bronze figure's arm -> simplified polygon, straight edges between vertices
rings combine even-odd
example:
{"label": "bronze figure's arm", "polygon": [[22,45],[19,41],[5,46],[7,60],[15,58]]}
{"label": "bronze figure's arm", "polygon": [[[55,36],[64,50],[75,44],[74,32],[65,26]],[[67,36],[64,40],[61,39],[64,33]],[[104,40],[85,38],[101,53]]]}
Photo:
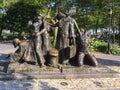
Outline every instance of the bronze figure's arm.
{"label": "bronze figure's arm", "polygon": [[74,19],[74,23],[77,30],[80,36],[82,35],[81,31],[78,26],[76,21]]}

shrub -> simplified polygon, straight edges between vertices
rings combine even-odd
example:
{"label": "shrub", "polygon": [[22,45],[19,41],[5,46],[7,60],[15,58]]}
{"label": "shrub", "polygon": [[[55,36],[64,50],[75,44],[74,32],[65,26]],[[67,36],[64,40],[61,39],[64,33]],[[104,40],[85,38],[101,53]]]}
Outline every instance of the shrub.
{"label": "shrub", "polygon": [[[107,46],[108,48],[108,43],[103,41],[97,40],[99,39],[92,38],[90,41],[89,47],[90,51],[92,51],[93,53],[93,51],[106,53],[108,49]],[[116,54],[120,55],[120,47],[116,46],[118,45],[110,44],[110,49],[112,50],[110,50],[112,54]]]}
{"label": "shrub", "polygon": [[98,39],[93,38],[90,40],[90,44],[89,47],[90,51],[105,52],[106,52],[107,48],[107,44],[105,42],[97,40]]}
{"label": "shrub", "polygon": [[120,47],[119,47],[116,45],[111,45],[111,53],[117,55],[115,54],[120,55]]}

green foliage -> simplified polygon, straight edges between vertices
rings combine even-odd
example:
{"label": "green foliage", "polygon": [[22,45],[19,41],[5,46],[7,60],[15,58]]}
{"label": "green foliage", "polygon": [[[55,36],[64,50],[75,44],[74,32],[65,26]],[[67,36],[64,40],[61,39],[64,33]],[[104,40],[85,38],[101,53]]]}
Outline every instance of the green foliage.
{"label": "green foliage", "polygon": [[79,7],[77,11],[77,17],[76,15],[77,22],[81,22],[79,24],[80,27],[85,27],[85,25],[86,25],[88,29],[92,29],[91,28],[95,30],[99,28],[105,28],[109,26],[109,21],[108,8],[112,8],[113,12],[112,17],[112,25],[113,23],[115,28],[116,27],[118,26],[117,22],[118,24],[118,19],[120,16],[120,0],[76,0],[79,5]]}
{"label": "green foliage", "polygon": [[50,41],[52,45],[53,48],[54,46],[53,47],[54,37],[52,35],[50,38]]}
{"label": "green foliage", "polygon": [[11,30],[13,32],[21,32],[23,31],[28,32],[27,25],[28,21],[32,19],[40,13],[44,13],[43,12],[45,13],[46,11],[45,7],[46,1],[44,0],[40,1],[42,0],[14,0],[14,2],[9,2],[5,1],[10,4],[6,5],[7,9],[7,14],[2,16],[1,23],[2,21],[2,28]]}
{"label": "green foliage", "polygon": [[0,38],[0,40],[14,40],[12,39],[17,38],[17,35],[14,35],[14,36],[10,34],[6,35],[5,33],[5,35],[1,35]]}
{"label": "green foliage", "polygon": [[111,45],[111,52],[112,54],[116,54],[120,55],[120,47],[119,47],[116,45]]}
{"label": "green foliage", "polygon": [[107,43],[106,43],[102,41],[97,40],[94,38],[92,38],[90,42],[89,49],[90,47],[90,51],[105,52],[104,53],[107,51]]}
{"label": "green foliage", "polygon": [[[27,4],[23,2],[18,2],[16,3],[8,9],[7,14],[4,18],[6,18],[6,22],[5,23],[7,24],[7,28],[11,30],[16,31],[20,29],[22,30],[26,30],[25,29],[27,25],[28,20],[29,20],[38,14],[35,12],[37,12],[36,9],[39,8],[33,5]],[[35,14],[32,14],[33,13]]]}
{"label": "green foliage", "polygon": [[[63,0],[59,2],[56,3],[58,4],[54,7],[52,9],[53,14],[54,14],[58,11],[65,11],[66,9],[71,7],[77,5],[77,12],[75,16],[75,18],[77,21],[80,27],[85,27],[86,25],[88,29],[92,28],[92,29],[96,28],[94,29],[106,27],[110,24],[106,24],[108,23],[108,14],[107,12],[108,8],[112,8],[113,10],[113,16],[115,24],[114,26],[117,26],[117,21],[120,16],[120,0],[76,0],[76,3],[72,3],[72,5],[67,2],[67,0]],[[48,9],[47,5],[47,0],[0,0],[0,8],[6,8],[8,9],[7,16],[3,17],[2,21],[0,21],[0,23],[2,23],[3,28],[5,28],[15,31],[17,31],[19,27],[22,31],[26,30],[26,24],[29,19],[31,19],[39,13],[42,12],[46,14],[46,13]],[[2,22],[4,21],[6,21],[4,25]],[[56,0],[54,1],[58,1],[60,0]],[[54,18],[55,15],[53,15]]]}
{"label": "green foliage", "polygon": [[[92,38],[90,42],[90,43],[89,47],[90,51],[95,52],[93,51],[100,52],[106,53],[108,49],[107,47],[108,45],[106,42],[98,40],[99,39]],[[114,54],[119,54],[120,56],[120,47],[119,47],[116,45],[110,44],[111,49],[111,53]]]}

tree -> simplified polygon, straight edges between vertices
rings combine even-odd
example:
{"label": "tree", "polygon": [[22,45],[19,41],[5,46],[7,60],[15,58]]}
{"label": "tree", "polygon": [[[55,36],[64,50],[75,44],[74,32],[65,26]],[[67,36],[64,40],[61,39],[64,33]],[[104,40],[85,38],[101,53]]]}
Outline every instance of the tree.
{"label": "tree", "polygon": [[6,13],[8,13],[3,17],[4,19],[4,23],[5,27],[13,32],[17,32],[22,33],[22,31],[28,32],[27,25],[28,21],[32,19],[36,16],[41,12],[43,13],[44,12],[45,14],[45,4],[46,4],[45,0],[30,0],[32,1],[26,0],[19,0],[15,3],[13,3],[6,9],[8,9]]}
{"label": "tree", "polygon": [[6,12],[8,7],[12,5],[12,4],[17,2],[19,0],[0,0],[0,11],[1,9],[0,16],[0,36],[2,33],[2,29],[3,29],[7,28],[5,26],[6,23],[4,23],[5,19],[4,16],[5,18]]}

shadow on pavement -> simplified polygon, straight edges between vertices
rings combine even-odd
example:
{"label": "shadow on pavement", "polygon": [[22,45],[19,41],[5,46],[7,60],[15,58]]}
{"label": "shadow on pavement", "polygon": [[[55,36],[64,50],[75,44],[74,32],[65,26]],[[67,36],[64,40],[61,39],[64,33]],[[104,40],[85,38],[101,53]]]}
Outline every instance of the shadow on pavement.
{"label": "shadow on pavement", "polygon": [[41,86],[41,90],[60,90],[54,87],[52,87],[47,83],[49,82],[41,82],[43,81],[40,82]]}
{"label": "shadow on pavement", "polygon": [[6,58],[6,55],[5,54],[1,54],[0,52],[0,72],[4,72],[7,73],[8,68],[10,61],[10,59]]}
{"label": "shadow on pavement", "polygon": [[12,43],[12,41],[3,41],[1,42],[0,43],[1,44],[6,44],[11,45]]}
{"label": "shadow on pavement", "polygon": [[97,58],[98,63],[100,63],[104,65],[111,66],[120,66],[120,61],[111,60],[105,59]]}

